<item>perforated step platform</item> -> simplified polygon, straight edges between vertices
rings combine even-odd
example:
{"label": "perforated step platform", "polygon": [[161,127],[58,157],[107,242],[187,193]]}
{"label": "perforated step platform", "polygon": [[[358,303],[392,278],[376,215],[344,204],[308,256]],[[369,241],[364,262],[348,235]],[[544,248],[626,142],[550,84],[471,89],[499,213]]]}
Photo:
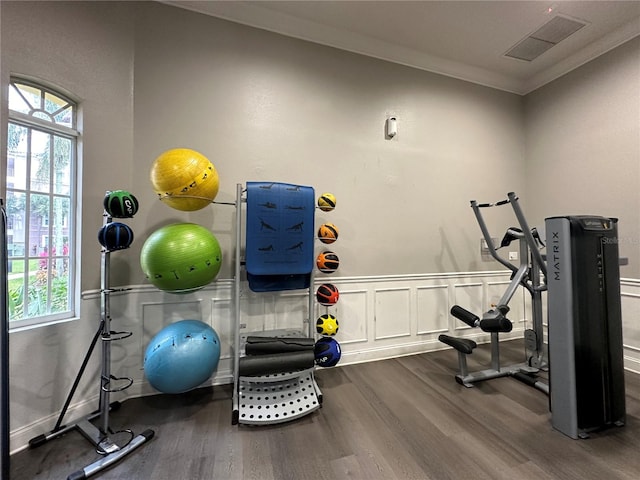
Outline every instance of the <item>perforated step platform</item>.
{"label": "perforated step platform", "polygon": [[306,415],[319,408],[322,402],[322,395],[315,381],[312,369],[302,371],[281,373],[252,377],[239,377],[239,415],[238,420],[240,424],[247,424],[260,425],[281,423],[293,420]]}

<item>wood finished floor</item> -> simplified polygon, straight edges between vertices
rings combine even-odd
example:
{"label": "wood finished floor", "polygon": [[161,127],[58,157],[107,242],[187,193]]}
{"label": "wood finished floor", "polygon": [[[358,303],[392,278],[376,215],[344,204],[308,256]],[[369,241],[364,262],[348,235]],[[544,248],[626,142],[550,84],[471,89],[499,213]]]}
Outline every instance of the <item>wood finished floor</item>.
{"label": "wood finished floor", "polygon": [[[156,437],[95,478],[105,479],[199,480],[218,479],[294,480],[387,479],[488,479],[637,480],[640,476],[640,375],[626,373],[627,425],[594,434],[589,440],[573,440],[552,429],[546,395],[511,378],[493,379],[468,390],[455,382],[453,376],[457,368],[457,354],[450,350],[317,371],[316,379],[324,395],[323,407],[302,419],[278,425],[259,427],[231,426],[231,386],[204,388],[181,395],[164,395],[128,400],[110,417],[113,429],[132,428],[137,434],[150,427]],[[75,431],[35,449],[23,451],[11,457],[11,480],[62,479],[99,458],[81,434]],[[516,362],[524,359],[520,341],[502,342],[502,359]],[[479,346],[469,364],[471,370],[488,366],[488,346]]]}

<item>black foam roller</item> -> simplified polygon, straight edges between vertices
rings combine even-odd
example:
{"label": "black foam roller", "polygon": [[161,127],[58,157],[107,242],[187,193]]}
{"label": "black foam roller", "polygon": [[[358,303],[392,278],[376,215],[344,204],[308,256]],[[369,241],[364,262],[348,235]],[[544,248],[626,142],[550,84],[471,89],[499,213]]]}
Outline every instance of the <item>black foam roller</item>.
{"label": "black foam roller", "polygon": [[239,372],[240,376],[255,376],[287,372],[311,368],[315,365],[315,356],[312,349],[307,351],[291,352],[275,354],[269,354],[253,356],[245,356],[240,358],[239,365]]}
{"label": "black foam roller", "polygon": [[285,337],[271,337],[249,336],[246,341],[245,352],[248,355],[260,355],[282,353],[309,350],[313,351],[315,343],[313,338],[301,337],[303,338]]}

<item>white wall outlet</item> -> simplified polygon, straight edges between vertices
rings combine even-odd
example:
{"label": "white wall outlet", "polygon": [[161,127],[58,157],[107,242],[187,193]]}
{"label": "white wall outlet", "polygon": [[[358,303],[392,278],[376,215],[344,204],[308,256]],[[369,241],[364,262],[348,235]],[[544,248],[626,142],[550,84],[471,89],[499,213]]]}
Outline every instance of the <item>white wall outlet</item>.
{"label": "white wall outlet", "polygon": [[517,251],[516,251],[509,252],[508,257],[508,258],[511,262],[512,259],[513,261],[518,260],[518,253]]}
{"label": "white wall outlet", "polygon": [[[480,240],[480,249],[481,259],[484,261],[494,260],[490,253],[489,250],[486,240],[482,237]],[[494,246],[497,245],[498,239],[492,237],[491,239]]]}

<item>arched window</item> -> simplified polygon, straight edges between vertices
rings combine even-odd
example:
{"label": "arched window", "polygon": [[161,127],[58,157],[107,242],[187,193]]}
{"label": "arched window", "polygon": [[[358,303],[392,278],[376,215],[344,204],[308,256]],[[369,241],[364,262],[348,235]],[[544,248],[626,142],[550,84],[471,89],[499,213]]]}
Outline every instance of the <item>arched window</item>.
{"label": "arched window", "polygon": [[33,82],[17,78],[10,78],[7,150],[6,198],[9,269],[8,285],[10,326],[15,327],[70,318],[76,316],[75,305],[78,291],[75,265],[76,251],[77,185],[76,181],[77,163],[77,105],[65,95]]}

